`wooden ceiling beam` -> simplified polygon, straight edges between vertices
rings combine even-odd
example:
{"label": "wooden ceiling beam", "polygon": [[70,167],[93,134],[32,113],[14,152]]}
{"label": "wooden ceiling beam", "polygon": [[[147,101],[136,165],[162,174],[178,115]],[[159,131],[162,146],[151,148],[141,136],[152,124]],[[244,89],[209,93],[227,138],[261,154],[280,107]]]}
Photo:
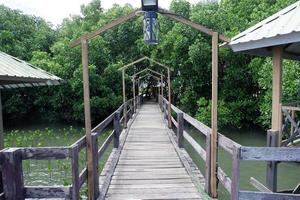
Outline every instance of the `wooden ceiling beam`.
{"label": "wooden ceiling beam", "polygon": [[75,47],[81,44],[81,38],[85,38],[85,39],[89,40],[105,32],[110,29],[123,23],[135,17],[136,17],[136,12],[140,11],[142,9],[137,9],[124,16],[120,17],[113,21],[96,30],[89,33],[83,35],[79,38],[74,40],[70,43],[70,47]]}
{"label": "wooden ceiling beam", "polygon": [[[192,21],[181,16],[177,14],[173,13],[168,10],[162,9],[160,7],[159,12],[159,13],[167,17],[182,23],[191,27],[195,29],[208,35],[213,36],[213,32],[215,32],[215,31],[197,23],[193,22]],[[221,34],[219,34],[219,39],[225,42],[230,42],[231,40],[232,39],[228,38]]]}

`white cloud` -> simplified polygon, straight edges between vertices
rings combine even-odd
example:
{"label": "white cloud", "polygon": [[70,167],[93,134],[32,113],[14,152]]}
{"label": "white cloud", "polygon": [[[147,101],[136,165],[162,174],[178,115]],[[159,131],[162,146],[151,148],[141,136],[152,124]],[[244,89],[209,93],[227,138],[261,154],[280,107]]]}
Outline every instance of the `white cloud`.
{"label": "white cloud", "polygon": [[[88,4],[92,0],[0,0],[0,4],[3,4],[13,9],[18,9],[24,12],[24,13],[39,16],[52,23],[55,25],[60,24],[64,18],[68,17],[72,14],[80,14],[80,5],[84,4]],[[106,9],[111,7],[115,3],[122,5],[129,3],[135,7],[140,7],[141,3],[141,0],[102,0],[102,6]],[[161,7],[165,8],[169,8],[171,0],[160,0],[159,3]],[[188,0],[192,3],[199,1],[200,0]]]}

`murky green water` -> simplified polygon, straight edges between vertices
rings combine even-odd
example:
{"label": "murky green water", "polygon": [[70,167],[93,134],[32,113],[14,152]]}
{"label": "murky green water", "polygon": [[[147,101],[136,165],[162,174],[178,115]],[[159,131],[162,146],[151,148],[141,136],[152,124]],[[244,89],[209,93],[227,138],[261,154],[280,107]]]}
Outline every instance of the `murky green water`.
{"label": "murky green water", "polygon": [[[55,124],[50,126],[42,125],[35,126],[29,125],[20,127],[16,130],[11,129],[6,131],[8,133],[5,138],[6,146],[16,146],[20,147],[31,146],[35,147],[52,146],[66,146],[70,145],[84,135],[84,130],[80,127],[72,127],[59,124]],[[70,184],[71,176],[71,170],[70,160],[63,160],[59,161],[24,161],[23,166],[25,182],[26,185],[66,185]],[[265,184],[266,170],[266,163],[262,162],[242,161],[241,166],[241,174],[240,187],[244,190],[255,190],[249,183],[250,177],[253,177]],[[264,131],[252,129],[254,130],[229,130],[221,131],[224,135],[245,146],[265,146],[266,142],[266,135]],[[284,163],[280,163],[278,173],[278,188],[282,190],[294,188],[300,181],[300,166],[293,165]],[[219,154],[219,166],[231,177],[231,156],[226,152],[220,149]],[[189,146],[186,141],[185,147],[199,167],[203,174],[204,172],[204,163],[194,151],[190,145]],[[202,147],[205,148],[205,137],[190,127],[189,132],[193,138],[197,140]],[[230,199],[228,193],[220,184],[219,195],[219,200],[226,200]],[[80,168],[83,169],[85,162],[85,153],[83,150],[80,154]],[[107,136],[109,131],[100,138],[99,146]],[[100,166],[104,166],[105,159],[100,161]],[[105,155],[108,156],[109,152]]]}
{"label": "murky green water", "polygon": [[[266,176],[266,162],[248,161],[242,161],[240,168],[240,188],[243,190],[256,190],[249,184],[250,177],[254,177],[262,183],[265,184]],[[231,139],[244,146],[266,146],[266,133],[260,130],[254,129],[250,130],[225,130],[220,132]],[[278,190],[284,190],[294,188],[300,181],[300,165],[296,165],[284,163],[280,163],[278,166]],[[219,150],[219,166],[225,171],[227,175],[231,177],[231,155],[223,150]],[[204,162],[198,156],[194,151],[191,146],[185,143],[186,148],[194,160],[200,168],[201,171],[204,175]],[[205,149],[205,138],[200,133],[195,130],[191,128],[189,132],[193,138],[197,140],[200,145]],[[220,200],[229,200],[230,198],[229,193],[222,187],[220,182],[218,191]]]}

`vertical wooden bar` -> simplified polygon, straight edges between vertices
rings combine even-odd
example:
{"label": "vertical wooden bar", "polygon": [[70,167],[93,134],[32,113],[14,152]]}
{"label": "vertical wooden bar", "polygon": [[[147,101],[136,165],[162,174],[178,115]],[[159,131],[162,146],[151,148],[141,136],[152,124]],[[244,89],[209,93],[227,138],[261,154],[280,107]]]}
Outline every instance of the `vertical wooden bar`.
{"label": "vertical wooden bar", "polygon": [[164,99],[163,101],[164,96],[164,92],[163,83],[163,77],[161,74],[161,92],[162,106],[161,104],[162,107],[161,108],[163,113],[163,105]]}
{"label": "vertical wooden bar", "polygon": [[240,160],[241,148],[239,147],[234,147],[233,149],[232,166],[232,176],[231,181],[232,179],[231,186],[231,200],[238,200],[239,198],[239,190],[240,172]]}
{"label": "vertical wooden bar", "polygon": [[[269,189],[274,192],[278,191],[277,190],[277,162],[267,162],[267,171],[266,184]],[[270,147],[278,147],[279,131],[276,131],[270,130],[267,133],[267,146]]]}
{"label": "vertical wooden bar", "polygon": [[93,170],[94,183],[94,187],[95,199],[97,199],[98,198],[100,194],[99,187],[100,187],[99,182],[99,165],[98,148],[98,136],[97,138],[96,133],[92,133],[92,138],[93,156],[93,166],[94,172]]}
{"label": "vertical wooden bar", "polygon": [[124,104],[123,111],[124,122],[123,126],[125,130],[127,127],[127,111],[126,96],[126,90],[125,86],[126,88],[125,81],[125,71],[123,68],[122,73],[122,77],[123,93],[123,106]]}
{"label": "vertical wooden bar", "polygon": [[87,164],[88,178],[88,199],[90,200],[94,200],[95,198],[93,170],[93,157],[92,146],[91,125],[91,119],[90,104],[90,100],[89,79],[88,58],[88,43],[87,39],[83,38],[81,39],[82,53],[83,77],[84,101],[85,121],[86,141]]}
{"label": "vertical wooden bar", "polygon": [[5,195],[5,199],[10,200],[24,200],[24,184],[23,179],[22,158],[22,153],[20,149],[15,148],[11,148],[6,150],[2,153],[4,156],[4,163],[2,164],[3,180],[3,187]]}
{"label": "vertical wooden bar", "polygon": [[161,103],[160,92],[160,87],[158,87],[158,102],[160,107],[161,107]]}
{"label": "vertical wooden bar", "polygon": [[2,101],[2,97],[1,90],[0,91],[0,149],[1,151],[4,147],[4,135],[3,120]]}
{"label": "vertical wooden bar", "polygon": [[141,105],[139,104],[141,104],[140,99],[140,94],[141,96],[140,91],[140,79],[138,79],[138,101],[137,99],[138,105],[138,109]]}
{"label": "vertical wooden bar", "polygon": [[211,174],[210,176],[211,172],[211,134],[212,133],[208,132],[206,138],[206,153],[205,170],[205,192],[210,195],[211,195],[211,186],[210,188]]}
{"label": "vertical wooden bar", "polygon": [[171,85],[170,74],[170,70],[168,67],[168,102],[169,100],[168,109],[168,127],[171,128],[172,128],[171,115],[171,103],[172,105],[171,100]]}
{"label": "vertical wooden bar", "polygon": [[124,103],[123,112],[124,122],[123,126],[126,130],[127,126],[127,109],[126,96],[126,92],[125,77],[125,71],[123,68],[122,73],[122,77],[123,93],[123,105]]}
{"label": "vertical wooden bar", "polygon": [[177,130],[177,143],[179,148],[183,148],[183,140],[184,142],[183,138],[184,124],[184,122],[183,113],[182,112],[178,113],[177,114],[177,121],[178,125]]}
{"label": "vertical wooden bar", "polygon": [[73,200],[80,199],[80,193],[79,176],[79,149],[77,144],[72,147],[71,165],[72,169],[72,198]]}
{"label": "vertical wooden bar", "polygon": [[120,112],[116,112],[114,116],[114,132],[115,130],[114,135],[114,148],[118,148],[119,147],[119,143],[120,143],[119,139],[121,132],[120,116]]}
{"label": "vertical wooden bar", "polygon": [[282,47],[278,46],[277,47],[273,47],[273,84],[272,103],[272,130],[275,131],[280,131],[281,129],[281,121],[280,123],[281,115],[281,105],[280,107],[281,102],[282,84]]}
{"label": "vertical wooden bar", "polygon": [[217,32],[213,32],[212,43],[212,94],[211,123],[212,128],[211,139],[211,194],[213,198],[217,198],[217,154],[218,150],[217,141],[217,122],[218,118],[217,118],[218,96],[218,40],[219,36]]}
{"label": "vertical wooden bar", "polygon": [[[290,111],[292,112],[291,115],[293,121],[295,121],[295,110]],[[290,137],[291,136],[292,136],[294,132],[294,125],[293,127],[291,123]]]}
{"label": "vertical wooden bar", "polygon": [[136,98],[135,83],[135,77],[133,77],[133,113],[137,112],[136,111]]}

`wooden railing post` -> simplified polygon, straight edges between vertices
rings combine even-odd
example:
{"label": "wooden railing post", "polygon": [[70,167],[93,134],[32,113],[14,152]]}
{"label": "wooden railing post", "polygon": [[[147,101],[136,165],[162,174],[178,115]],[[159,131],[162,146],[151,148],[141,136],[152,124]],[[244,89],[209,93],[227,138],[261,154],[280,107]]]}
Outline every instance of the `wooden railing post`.
{"label": "wooden railing post", "polygon": [[92,133],[92,146],[93,150],[92,151],[94,159],[93,160],[93,165],[94,173],[93,171],[94,183],[94,187],[95,199],[97,199],[98,198],[100,194],[99,187],[99,166],[98,147],[98,138],[96,133]]}
{"label": "wooden railing post", "polygon": [[79,148],[77,144],[73,146],[72,147],[71,155],[72,173],[72,200],[80,199],[80,193],[79,176]]}
{"label": "wooden railing post", "polygon": [[121,132],[120,117],[120,113],[118,110],[116,113],[115,111],[114,120],[114,148],[118,148],[119,146],[119,139]]}
{"label": "wooden railing post", "polygon": [[179,148],[183,148],[183,137],[184,125],[184,121],[183,114],[184,113],[180,112],[178,113],[177,114],[177,125],[178,123],[177,132],[177,143]]}
{"label": "wooden railing post", "polygon": [[[277,162],[267,162],[267,169],[266,184],[269,189],[273,192],[276,192],[277,190]],[[275,131],[269,130],[267,133],[267,147],[278,147],[279,131]]]}
{"label": "wooden railing post", "polygon": [[3,158],[2,170],[3,176],[3,188],[5,195],[5,199],[10,200],[24,200],[24,184],[23,179],[22,158],[22,153],[20,149],[14,148],[10,148],[2,152]]}
{"label": "wooden railing post", "polygon": [[129,107],[130,107],[129,119],[132,119],[134,111],[133,110],[133,101],[130,101]]}
{"label": "wooden railing post", "polygon": [[163,111],[164,109],[164,118],[167,119],[167,102],[165,101],[164,107]]}
{"label": "wooden railing post", "polygon": [[238,200],[239,198],[239,189],[240,171],[240,164],[241,148],[236,146],[233,148],[232,163],[232,174],[231,191],[231,200]]}
{"label": "wooden railing post", "polygon": [[210,195],[211,195],[211,186],[210,182],[211,178],[211,134],[209,131],[206,136],[206,152],[205,169],[205,192]]}

